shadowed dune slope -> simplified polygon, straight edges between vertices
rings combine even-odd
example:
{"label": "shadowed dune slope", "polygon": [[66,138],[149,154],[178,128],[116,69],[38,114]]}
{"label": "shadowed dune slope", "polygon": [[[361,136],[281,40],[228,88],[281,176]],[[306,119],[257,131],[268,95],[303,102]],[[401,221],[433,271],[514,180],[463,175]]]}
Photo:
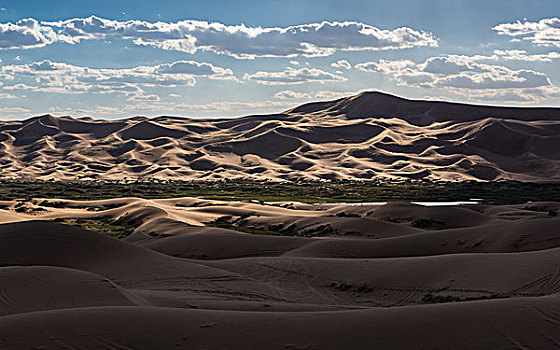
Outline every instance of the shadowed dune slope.
{"label": "shadowed dune slope", "polygon": [[246,178],[279,180],[300,179],[370,179],[376,177],[409,179],[484,180],[511,179],[525,181],[560,181],[560,108],[521,108],[480,106],[428,101],[412,101],[377,92],[372,92],[333,101],[307,104],[280,114],[244,117],[235,119],[207,120],[172,117],[145,118],[137,117],[115,121],[42,116],[22,121],[0,121],[0,176],[8,178],[25,176],[35,179],[97,179],[120,180],[124,178],[198,179]]}
{"label": "shadowed dune slope", "polygon": [[536,120],[559,120],[558,108],[530,108],[498,107],[479,105],[472,105],[439,101],[410,100],[380,92],[365,92],[358,95],[333,101],[306,104],[288,111],[295,114],[316,113],[335,115],[343,115],[351,119],[359,119],[372,116],[381,117],[394,117],[403,119],[415,124],[429,124],[433,122],[450,121],[470,121],[489,117],[514,119],[527,121]]}
{"label": "shadowed dune slope", "polygon": [[[191,198],[156,200],[123,198],[90,202],[54,200],[58,205],[36,214],[17,213],[11,209],[16,202],[5,202],[5,213],[20,221],[0,224],[0,349],[167,349],[178,348],[201,349],[291,349],[450,348],[465,349],[528,348],[549,349],[560,345],[560,242],[558,202],[539,202],[528,205],[467,205],[443,207],[428,207],[407,203],[351,206],[295,203],[287,208],[278,203],[225,202]],[[121,238],[55,222],[53,218],[78,225],[109,223],[115,227],[134,224],[132,231]],[[227,226],[210,226],[219,218]]]}
{"label": "shadowed dune slope", "polygon": [[374,309],[348,312],[294,313],[241,313],[195,310],[181,310],[165,308],[130,308],[106,307],[33,313],[0,318],[0,345],[7,350],[27,348],[61,348],[62,344],[70,348],[109,349],[167,349],[178,348],[201,349],[309,349],[434,348],[473,349],[525,348],[554,349],[559,344],[557,319],[560,315],[558,296],[534,299],[494,301],[424,307],[410,307],[394,309]]}
{"label": "shadowed dune slope", "polygon": [[45,310],[100,306],[127,306],[136,305],[120,292],[118,287],[109,280],[99,275],[77,270],[59,267],[47,266],[16,266],[0,268],[0,289],[2,297],[0,301],[0,315],[4,315],[40,311]]}

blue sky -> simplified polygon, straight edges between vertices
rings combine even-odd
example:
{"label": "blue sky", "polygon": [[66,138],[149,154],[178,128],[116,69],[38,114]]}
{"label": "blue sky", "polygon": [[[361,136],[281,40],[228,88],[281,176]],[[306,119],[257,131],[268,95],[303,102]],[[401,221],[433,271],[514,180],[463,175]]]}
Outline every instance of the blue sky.
{"label": "blue sky", "polygon": [[0,1],[0,119],[19,119],[44,113],[105,118],[119,118],[137,115],[174,115],[194,117],[227,117],[281,111],[305,102],[338,98],[369,90],[379,90],[407,97],[502,105],[560,106],[560,3],[556,1],[480,1],[476,0],[386,1],[336,1],[282,0],[256,1],[97,1],[93,4],[77,1]]}

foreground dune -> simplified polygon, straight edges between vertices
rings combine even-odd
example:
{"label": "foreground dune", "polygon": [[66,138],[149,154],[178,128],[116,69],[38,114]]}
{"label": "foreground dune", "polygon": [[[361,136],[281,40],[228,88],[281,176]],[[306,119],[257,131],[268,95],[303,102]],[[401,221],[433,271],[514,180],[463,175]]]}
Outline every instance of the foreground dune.
{"label": "foreground dune", "polygon": [[[32,199],[27,204],[30,208],[41,204],[47,210],[26,214],[14,212],[15,202],[3,202],[5,223],[0,226],[0,349],[60,349],[64,348],[113,349],[330,349],[421,348],[493,349],[500,348],[557,348],[560,343],[560,234],[559,201],[516,205],[472,205],[433,207],[404,203],[353,206],[291,203],[224,202],[190,198],[155,200],[120,198],[96,202]],[[102,223],[115,227],[131,227],[120,239],[63,223],[85,226]]]}
{"label": "foreground dune", "polygon": [[241,178],[280,180],[303,179],[315,180],[391,178],[404,179],[483,180],[510,179],[524,181],[560,181],[560,113],[558,108],[506,108],[465,105],[441,102],[411,101],[380,93],[364,93],[359,95],[330,102],[307,104],[280,114],[248,117],[226,120],[203,120],[168,117],[149,118],[138,117],[114,121],[45,116],[19,121],[0,122],[0,175],[4,178],[55,179],[59,180],[96,179],[113,180],[154,178],[175,180]]}

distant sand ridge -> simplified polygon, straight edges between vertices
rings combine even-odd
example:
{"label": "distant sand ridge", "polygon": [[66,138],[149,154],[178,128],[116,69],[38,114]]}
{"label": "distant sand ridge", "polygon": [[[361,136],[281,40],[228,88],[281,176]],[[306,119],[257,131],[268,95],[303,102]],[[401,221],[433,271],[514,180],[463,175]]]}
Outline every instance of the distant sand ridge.
{"label": "distant sand ridge", "polygon": [[47,180],[103,179],[112,180],[147,178],[186,180],[195,179],[246,178],[281,180],[301,178],[306,179],[370,179],[374,177],[457,180],[477,179],[484,180],[511,179],[525,181],[560,181],[560,108],[506,108],[464,105],[443,102],[411,101],[380,93],[364,93],[356,96],[329,102],[307,104],[280,114],[216,120],[204,120],[169,117],[148,118],[140,117],[114,121],[45,116],[32,118],[24,121],[5,121],[0,123],[0,176],[6,178],[24,177]]}

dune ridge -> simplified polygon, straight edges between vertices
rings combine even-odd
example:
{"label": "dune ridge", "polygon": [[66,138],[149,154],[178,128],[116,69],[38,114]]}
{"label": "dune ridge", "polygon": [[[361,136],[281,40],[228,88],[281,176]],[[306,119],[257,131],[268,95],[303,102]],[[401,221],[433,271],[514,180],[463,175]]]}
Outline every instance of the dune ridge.
{"label": "dune ridge", "polygon": [[114,121],[85,118],[42,116],[20,121],[0,121],[0,176],[4,178],[54,179],[61,180],[92,179],[116,180],[131,179],[173,179],[177,180],[238,178],[284,180],[300,179],[317,180],[390,178],[395,179],[478,180],[560,181],[560,108],[523,108],[479,106],[429,101],[412,101],[377,92],[371,92],[333,101],[308,104],[278,114],[227,119],[206,120],[171,117],[144,118],[138,117]]}

